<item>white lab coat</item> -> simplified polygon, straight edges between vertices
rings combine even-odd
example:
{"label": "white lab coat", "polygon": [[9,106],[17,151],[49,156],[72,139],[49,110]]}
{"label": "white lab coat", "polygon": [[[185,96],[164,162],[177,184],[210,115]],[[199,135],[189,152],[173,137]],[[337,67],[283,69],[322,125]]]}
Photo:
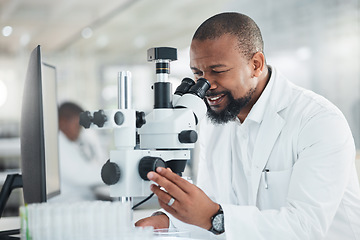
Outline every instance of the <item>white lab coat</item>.
{"label": "white lab coat", "polygon": [[[271,92],[254,147],[251,168],[246,177],[236,164],[242,159],[234,159],[231,138],[235,123],[220,125],[202,124],[200,132],[200,153],[199,172],[197,184],[215,201],[221,204],[224,211],[225,223],[225,233],[216,238],[232,240],[271,239],[317,239],[360,239],[360,193],[358,180],[355,168],[355,149],[352,135],[343,114],[332,104],[322,97],[312,92],[298,87],[289,82],[273,68],[271,79],[267,87],[271,86]],[[251,185],[247,186],[247,181],[238,181],[234,183],[234,178],[241,179],[251,178]],[[172,217],[172,224],[181,228],[187,228]],[[265,188],[264,169],[270,170],[267,174],[268,189]]]}
{"label": "white lab coat", "polygon": [[[96,200],[94,189],[97,186],[104,185],[101,179],[101,166],[100,161],[106,162],[106,158],[102,159],[97,159],[105,156],[102,155],[103,152],[98,150],[96,144],[101,144],[95,139],[96,135],[81,133],[78,141],[71,141],[59,130],[59,159],[60,169],[61,191],[60,195],[50,200],[53,202],[72,202]],[[88,156],[84,153],[90,151],[94,151],[87,154]],[[79,144],[81,140],[82,144]]]}

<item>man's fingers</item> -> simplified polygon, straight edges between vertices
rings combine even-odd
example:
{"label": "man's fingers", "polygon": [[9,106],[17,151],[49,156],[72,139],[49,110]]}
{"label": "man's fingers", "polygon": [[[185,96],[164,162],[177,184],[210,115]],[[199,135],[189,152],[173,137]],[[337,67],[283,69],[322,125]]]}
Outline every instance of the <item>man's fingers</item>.
{"label": "man's fingers", "polygon": [[169,219],[167,215],[163,214],[162,215],[158,215],[149,217],[142,219],[141,219],[135,223],[135,226],[138,227],[144,227],[151,226],[155,228],[153,229],[157,229],[168,228],[169,226]]}
{"label": "man's fingers", "polygon": [[[173,196],[174,198],[179,200],[180,201],[185,200],[183,199],[187,197],[186,196],[184,192],[181,188],[171,181],[157,173],[153,172],[149,172],[147,176],[149,179],[155,182],[160,186],[164,188],[168,193],[168,194],[164,192],[165,194]],[[153,192],[158,195],[157,193],[161,194],[159,191]],[[165,197],[165,203],[167,203],[166,200],[170,200]]]}
{"label": "man's fingers", "polygon": [[[177,212],[174,208],[167,205],[167,203],[162,202],[164,201],[159,201],[159,204],[161,208],[162,208],[167,212],[173,215],[173,216],[177,216]],[[176,204],[175,202],[174,204]]]}
{"label": "man's fingers", "polygon": [[172,182],[180,188],[185,192],[188,192],[192,184],[178,175],[174,173],[169,169],[158,167],[156,170],[156,172],[160,175],[164,177]]}
{"label": "man's fingers", "polygon": [[166,204],[171,200],[172,196],[171,196],[167,193],[160,189],[160,187],[153,184],[152,186],[151,184],[151,188],[150,186],[152,192],[157,195],[157,196],[159,200],[160,201],[161,201]]}

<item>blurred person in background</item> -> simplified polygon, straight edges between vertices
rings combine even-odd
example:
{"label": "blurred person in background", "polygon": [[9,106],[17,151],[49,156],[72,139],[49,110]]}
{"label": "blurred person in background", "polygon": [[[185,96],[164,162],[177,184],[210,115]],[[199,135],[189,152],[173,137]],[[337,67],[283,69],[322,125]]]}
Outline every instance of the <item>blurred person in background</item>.
{"label": "blurred person in background", "polygon": [[60,166],[61,188],[61,193],[59,197],[55,198],[56,201],[61,201],[72,202],[90,200],[96,200],[95,187],[103,185],[100,174],[102,165],[107,159],[104,149],[103,150],[97,135],[91,131],[82,131],[82,128],[79,123],[79,114],[84,110],[78,105],[71,102],[65,102],[60,105],[58,113],[59,121],[59,156]]}

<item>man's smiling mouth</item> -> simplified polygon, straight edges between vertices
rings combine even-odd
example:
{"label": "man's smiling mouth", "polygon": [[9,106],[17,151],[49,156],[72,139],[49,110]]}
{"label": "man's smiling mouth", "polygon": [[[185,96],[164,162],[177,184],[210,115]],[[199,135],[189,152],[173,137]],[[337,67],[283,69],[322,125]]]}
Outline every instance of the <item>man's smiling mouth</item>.
{"label": "man's smiling mouth", "polygon": [[218,94],[220,95],[211,96],[207,96],[206,98],[210,106],[219,105],[217,104],[221,103],[224,98],[225,98],[226,94]]}

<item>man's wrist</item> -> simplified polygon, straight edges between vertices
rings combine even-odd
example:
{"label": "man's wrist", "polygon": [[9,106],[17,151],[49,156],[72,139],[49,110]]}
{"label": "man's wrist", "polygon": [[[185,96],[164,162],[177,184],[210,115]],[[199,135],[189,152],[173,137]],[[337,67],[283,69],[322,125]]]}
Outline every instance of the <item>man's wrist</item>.
{"label": "man's wrist", "polygon": [[218,204],[219,208],[217,212],[211,217],[211,226],[208,230],[215,234],[217,234],[216,235],[224,233],[225,229],[224,224],[224,214],[222,208],[220,204]]}
{"label": "man's wrist", "polygon": [[210,211],[210,208],[207,213],[210,215],[207,216],[206,223],[205,221],[203,225],[197,225],[200,227],[205,228],[203,229],[208,230],[212,227],[211,220],[213,215],[217,213],[220,207],[219,208],[219,204],[215,203],[214,203]]}

